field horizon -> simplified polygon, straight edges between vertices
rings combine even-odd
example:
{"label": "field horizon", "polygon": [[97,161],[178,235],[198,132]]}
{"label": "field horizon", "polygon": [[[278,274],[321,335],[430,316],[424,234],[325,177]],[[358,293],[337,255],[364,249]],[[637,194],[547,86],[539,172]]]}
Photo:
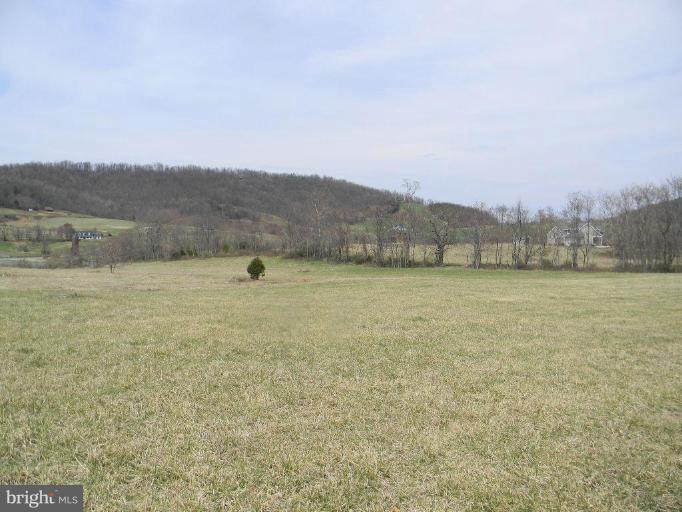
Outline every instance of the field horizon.
{"label": "field horizon", "polygon": [[264,280],[248,280],[246,256],[127,264],[114,270],[0,268],[0,339],[6,357],[0,371],[0,480],[4,483],[64,482],[84,484],[87,510],[392,510],[679,510],[682,506],[682,338],[682,276],[678,274],[631,274],[607,272],[472,270],[457,267],[396,269],[267,258]]}

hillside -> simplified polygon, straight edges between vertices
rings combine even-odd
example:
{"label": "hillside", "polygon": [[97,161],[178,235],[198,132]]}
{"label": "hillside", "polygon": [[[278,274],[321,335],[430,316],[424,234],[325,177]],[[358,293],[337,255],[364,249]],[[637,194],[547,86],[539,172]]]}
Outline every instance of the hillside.
{"label": "hillside", "polygon": [[174,221],[195,217],[216,216],[225,219],[244,219],[259,220],[265,215],[298,220],[312,201],[316,201],[339,218],[353,220],[369,207],[389,204],[395,197],[390,193],[326,177],[274,174],[245,170],[150,166],[118,164],[63,163],[36,163],[0,166],[0,206],[15,208],[46,207],[82,212],[92,215],[125,219]]}
{"label": "hillside", "polygon": [[439,202],[440,203],[433,203],[428,206],[429,211],[435,214],[445,216],[456,220],[455,224],[460,227],[468,227],[476,225],[487,224],[491,225],[497,222],[493,216],[486,211],[456,204]]}
{"label": "hillside", "polygon": [[[311,175],[277,174],[245,170],[120,164],[60,163],[9,164],[0,166],[0,207],[25,209],[51,207],[56,209],[81,212],[98,217],[194,224],[210,218],[228,223],[241,222],[255,222],[275,225],[285,219],[306,225],[314,211],[323,211],[326,218],[332,221],[359,222],[374,208],[389,208],[396,205],[398,196],[388,191],[379,190],[336,179]],[[471,208],[452,205],[465,218],[470,218]]]}

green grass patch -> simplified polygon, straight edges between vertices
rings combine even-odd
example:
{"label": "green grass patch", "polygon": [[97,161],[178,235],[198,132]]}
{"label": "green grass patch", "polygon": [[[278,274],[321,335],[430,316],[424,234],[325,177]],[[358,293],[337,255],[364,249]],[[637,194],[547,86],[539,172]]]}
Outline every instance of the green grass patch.
{"label": "green grass patch", "polygon": [[90,216],[85,214],[63,211],[46,212],[42,210],[30,212],[23,210],[0,208],[0,216],[5,215],[10,215],[18,217],[19,219],[7,221],[6,224],[16,226],[25,227],[39,225],[45,229],[55,229],[67,223],[73,224],[74,229],[86,231],[91,230],[95,230],[108,232],[114,235],[119,233],[124,230],[133,228],[136,224],[131,221]]}

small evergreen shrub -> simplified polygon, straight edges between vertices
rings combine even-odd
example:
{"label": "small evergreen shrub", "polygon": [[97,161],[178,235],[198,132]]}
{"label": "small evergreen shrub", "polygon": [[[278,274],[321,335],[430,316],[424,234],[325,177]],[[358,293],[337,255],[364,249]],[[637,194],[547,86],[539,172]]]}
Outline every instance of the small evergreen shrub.
{"label": "small evergreen shrub", "polygon": [[265,265],[259,257],[255,257],[250,263],[247,268],[247,271],[252,279],[256,280],[263,276],[265,271]]}

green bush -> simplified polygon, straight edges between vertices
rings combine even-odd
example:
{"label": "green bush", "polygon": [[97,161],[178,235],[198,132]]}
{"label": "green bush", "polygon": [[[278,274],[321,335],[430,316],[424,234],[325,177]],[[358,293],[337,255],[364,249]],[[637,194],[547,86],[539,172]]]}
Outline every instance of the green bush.
{"label": "green bush", "polygon": [[265,271],[265,265],[259,257],[255,257],[250,263],[247,268],[247,272],[248,272],[251,278],[256,280],[263,276]]}

